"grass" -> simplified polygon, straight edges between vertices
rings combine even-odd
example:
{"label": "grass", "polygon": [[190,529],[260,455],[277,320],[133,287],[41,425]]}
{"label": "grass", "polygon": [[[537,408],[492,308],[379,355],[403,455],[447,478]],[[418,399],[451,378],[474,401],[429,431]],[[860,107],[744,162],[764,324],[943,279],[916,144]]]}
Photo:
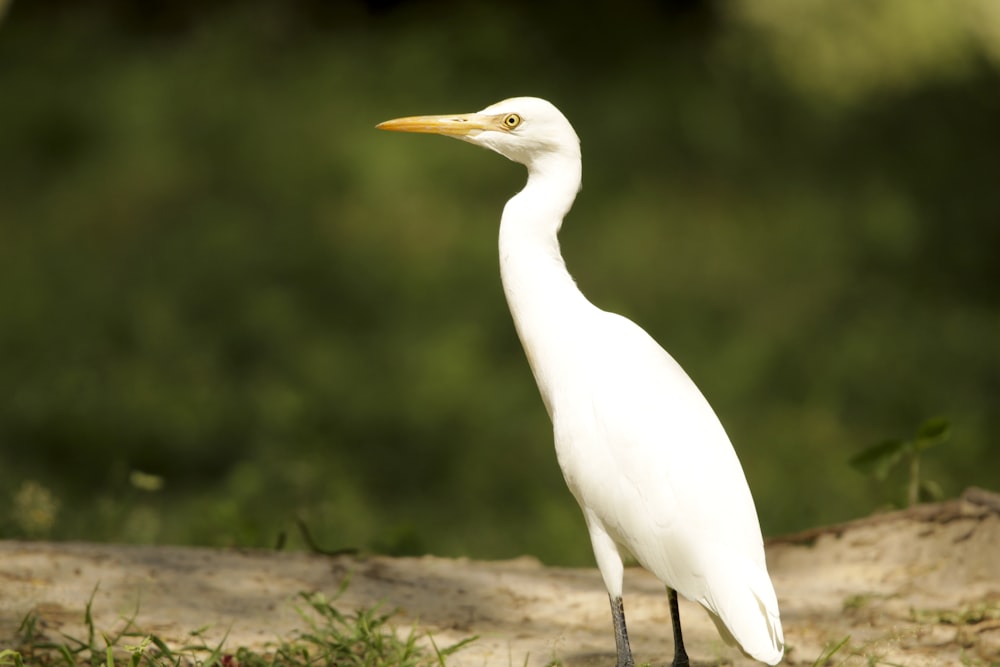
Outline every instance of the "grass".
{"label": "grass", "polygon": [[[191,641],[183,646],[173,648],[157,635],[143,632],[134,622],[139,609],[124,621],[123,627],[115,632],[100,631],[95,625],[92,612],[93,593],[87,603],[84,612],[85,639],[64,634],[58,639],[51,638],[41,625],[38,615],[32,612],[21,622],[18,650],[0,650],[0,666],[58,666],[75,667],[79,665],[118,667],[273,667],[281,666],[396,667],[445,667],[446,658],[477,638],[472,636],[446,648],[439,648],[430,635],[422,635],[412,628],[403,638],[390,623],[394,611],[385,611],[376,606],[345,613],[333,604],[346,588],[346,580],[332,599],[319,592],[301,593],[296,610],[305,623],[305,630],[290,640],[277,642],[263,651],[227,646],[225,637],[216,645],[209,645],[204,638],[206,627],[190,632]],[[426,638],[431,648],[427,649],[421,638]]]}
{"label": "grass", "polygon": [[960,608],[947,610],[911,609],[911,615],[916,622],[924,624],[928,623],[954,625],[978,624],[985,621],[1000,620],[1000,600],[983,600],[976,603],[964,606]]}
{"label": "grass", "polygon": [[847,646],[851,638],[850,634],[837,641],[832,641],[826,645],[821,653],[812,664],[812,667],[821,667],[825,665],[838,653]]}

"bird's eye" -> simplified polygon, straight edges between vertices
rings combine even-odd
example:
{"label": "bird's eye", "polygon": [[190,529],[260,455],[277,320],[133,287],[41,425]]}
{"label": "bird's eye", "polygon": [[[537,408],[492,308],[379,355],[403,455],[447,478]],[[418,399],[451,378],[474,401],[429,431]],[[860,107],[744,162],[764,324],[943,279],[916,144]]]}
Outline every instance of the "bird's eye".
{"label": "bird's eye", "polygon": [[506,129],[513,129],[519,126],[522,120],[520,116],[516,114],[512,113],[504,116],[502,123]]}

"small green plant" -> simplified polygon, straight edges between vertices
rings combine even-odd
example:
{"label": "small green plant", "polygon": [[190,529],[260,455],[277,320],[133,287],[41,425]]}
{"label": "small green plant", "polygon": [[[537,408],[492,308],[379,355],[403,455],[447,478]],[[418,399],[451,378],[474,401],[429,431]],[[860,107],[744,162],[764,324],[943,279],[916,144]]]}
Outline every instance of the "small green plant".
{"label": "small green plant", "polygon": [[278,642],[262,653],[245,647],[229,648],[224,637],[217,645],[209,645],[203,638],[205,627],[191,632],[192,643],[173,649],[161,637],[141,632],[134,623],[138,608],[131,617],[124,619],[124,627],[113,633],[99,632],[93,620],[92,605],[96,587],[84,609],[85,640],[62,634],[62,640],[52,640],[42,632],[37,614],[30,614],[21,622],[19,649],[0,651],[0,667],[29,665],[43,667],[88,665],[94,667],[445,667],[448,657],[477,638],[472,636],[446,648],[439,648],[431,636],[426,636],[433,650],[426,649],[419,640],[423,637],[413,629],[401,639],[389,622],[393,612],[380,611],[377,606],[345,614],[332,604],[347,587],[346,579],[332,600],[317,592],[299,594],[305,605],[295,608],[306,624],[307,630],[291,640]]}
{"label": "small green plant", "polygon": [[1000,600],[984,600],[974,604],[966,605],[956,609],[941,610],[923,609],[911,609],[911,615],[914,621],[923,624],[972,625],[988,621],[1000,620]]}
{"label": "small green plant", "polygon": [[832,641],[826,645],[821,653],[812,664],[812,667],[821,667],[827,663],[832,657],[843,649],[850,641],[852,635],[847,635],[841,639],[836,641]]}
{"label": "small green plant", "polygon": [[[396,665],[414,667],[435,665],[444,666],[446,658],[477,638],[471,637],[443,649],[438,648],[431,637],[432,655],[419,645],[417,632],[412,629],[405,638],[400,639],[387,623],[393,612],[383,612],[377,607],[362,609],[350,614],[343,614],[323,593],[301,593],[300,597],[305,603],[305,607],[296,609],[310,629],[294,642],[281,648],[276,654],[291,660],[297,655],[305,661],[279,664],[316,664],[316,658],[320,656],[324,665],[367,667]],[[292,654],[284,656],[286,649],[290,649]]]}
{"label": "small green plant", "polygon": [[842,609],[846,612],[858,611],[867,607],[875,596],[872,594],[856,594],[846,597],[842,604]]}
{"label": "small green plant", "polygon": [[933,418],[922,423],[911,439],[889,439],[865,449],[851,458],[849,462],[852,467],[873,477],[880,482],[884,482],[893,468],[902,461],[907,462],[906,506],[913,506],[919,502],[938,500],[944,495],[939,485],[931,480],[921,479],[921,454],[931,447],[947,442],[951,435],[951,426],[948,420],[941,418]]}
{"label": "small green plant", "polygon": [[0,651],[0,665],[5,666],[11,665],[15,667],[22,667],[24,664],[22,657],[17,651],[8,649],[6,650]]}

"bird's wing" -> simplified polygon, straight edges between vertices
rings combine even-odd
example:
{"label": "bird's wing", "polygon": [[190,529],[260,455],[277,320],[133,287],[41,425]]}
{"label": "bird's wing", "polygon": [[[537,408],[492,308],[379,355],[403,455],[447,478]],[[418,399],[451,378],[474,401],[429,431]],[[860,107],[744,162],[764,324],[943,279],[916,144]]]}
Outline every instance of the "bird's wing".
{"label": "bird's wing", "polygon": [[[644,553],[666,540],[672,550],[692,551],[694,557],[699,549],[683,544],[689,541],[698,546],[723,539],[739,552],[764,557],[755,507],[741,466],[723,427],[708,402],[680,366],[642,329],[624,317],[603,312],[592,323],[585,345],[578,350],[577,372],[564,389],[565,400],[557,401],[553,417],[559,439],[571,442],[572,450],[588,461],[576,462],[590,469],[588,487],[596,490],[591,501],[609,523],[632,527],[631,535],[657,535],[655,545],[621,544]],[[612,497],[634,495],[634,503]],[[632,552],[641,561],[643,554]]]}
{"label": "bird's wing", "polygon": [[608,533],[650,571],[684,596],[699,602],[719,617],[746,650],[761,637],[781,637],[776,599],[766,571],[762,539],[755,507],[743,470],[726,433],[710,405],[682,368],[642,329],[624,317],[602,312],[591,322],[586,344],[594,349],[581,348],[573,384],[565,386],[566,401],[557,401],[553,416],[560,461],[578,501],[599,517]]}

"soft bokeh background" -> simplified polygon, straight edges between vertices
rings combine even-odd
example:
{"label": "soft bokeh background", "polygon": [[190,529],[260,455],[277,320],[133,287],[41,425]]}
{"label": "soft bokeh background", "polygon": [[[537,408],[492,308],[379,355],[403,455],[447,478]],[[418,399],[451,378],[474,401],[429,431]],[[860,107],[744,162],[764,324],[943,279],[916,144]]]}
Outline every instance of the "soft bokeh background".
{"label": "soft bokeh background", "polygon": [[523,168],[451,139],[376,133],[375,122],[400,115],[475,110],[509,95],[540,95],[560,105],[584,139],[584,189],[561,237],[568,264],[594,302],[640,321],[688,369],[720,414],[744,463],[767,535],[855,517],[901,499],[905,474],[875,483],[847,465],[851,455],[887,437],[907,437],[928,417],[951,420],[952,441],[925,452],[921,471],[951,496],[969,485],[1000,487],[1000,4],[990,0],[567,2],[106,2],[18,0],[0,28],[0,536],[248,546],[301,545],[300,518],[323,546],[493,558],[532,553],[551,563],[591,563],[583,522],[555,466],[549,425],[513,331],[499,285],[495,247],[501,205],[524,182]]}

